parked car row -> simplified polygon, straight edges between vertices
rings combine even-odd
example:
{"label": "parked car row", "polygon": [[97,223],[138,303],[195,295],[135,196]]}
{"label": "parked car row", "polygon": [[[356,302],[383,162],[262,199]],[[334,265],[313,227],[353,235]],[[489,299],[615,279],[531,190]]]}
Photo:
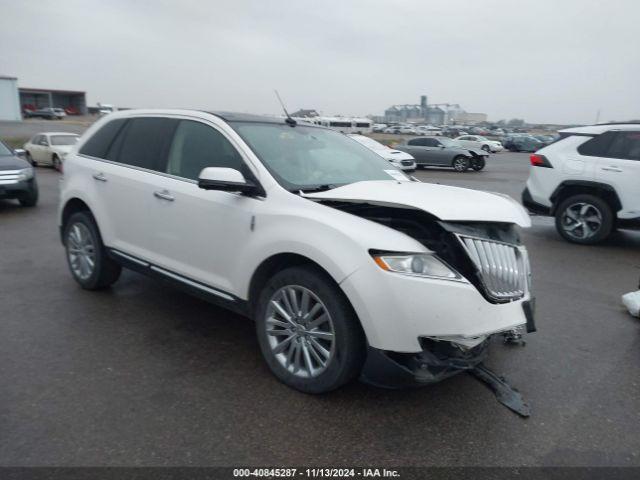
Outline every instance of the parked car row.
{"label": "parked car row", "polygon": [[25,118],[40,118],[52,120],[61,119],[67,115],[64,109],[60,108],[48,108],[44,108],[36,110],[25,110],[23,114]]}

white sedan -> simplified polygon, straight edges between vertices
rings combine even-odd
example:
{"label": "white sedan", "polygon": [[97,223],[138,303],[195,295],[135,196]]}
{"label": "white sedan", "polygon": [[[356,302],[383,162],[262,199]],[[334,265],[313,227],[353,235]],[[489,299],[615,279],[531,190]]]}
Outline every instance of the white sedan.
{"label": "white sedan", "polygon": [[386,145],[382,144],[371,138],[363,135],[354,134],[350,134],[349,137],[371,150],[385,159],[400,170],[407,171],[412,171],[416,169],[415,159],[408,153],[392,149]]}
{"label": "white sedan", "polygon": [[489,152],[494,153],[503,151],[504,148],[501,142],[488,139],[482,136],[476,135],[464,135],[458,137],[455,139],[459,144],[465,148],[476,149],[480,149]]}
{"label": "white sedan", "polygon": [[62,132],[45,132],[33,136],[23,147],[26,153],[26,158],[33,166],[44,165],[52,166],[59,171],[64,158],[78,141],[79,135]]}

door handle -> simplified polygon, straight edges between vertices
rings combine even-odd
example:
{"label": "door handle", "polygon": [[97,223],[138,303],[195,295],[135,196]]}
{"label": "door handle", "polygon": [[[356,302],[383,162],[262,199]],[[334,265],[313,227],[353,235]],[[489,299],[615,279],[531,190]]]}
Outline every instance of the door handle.
{"label": "door handle", "polygon": [[155,191],[154,194],[155,197],[163,200],[170,201],[174,201],[175,199],[170,193],[169,191],[165,189],[166,190]]}
{"label": "door handle", "polygon": [[619,173],[623,171],[621,168],[613,166],[610,166],[606,167],[601,167],[602,170],[607,171],[613,172],[617,172]]}
{"label": "door handle", "polygon": [[99,173],[94,173],[92,176],[95,180],[103,182],[107,182],[107,179],[105,175],[101,172]]}

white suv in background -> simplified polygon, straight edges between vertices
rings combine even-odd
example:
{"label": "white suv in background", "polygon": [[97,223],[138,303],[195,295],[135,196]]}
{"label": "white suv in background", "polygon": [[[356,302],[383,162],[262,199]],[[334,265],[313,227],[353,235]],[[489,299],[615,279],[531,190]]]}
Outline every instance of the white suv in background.
{"label": "white suv in background", "polygon": [[117,280],[123,266],[172,283],[203,298],[254,319],[260,348],[269,367],[282,382],[301,391],[317,393],[334,389],[359,376],[372,384],[392,386],[431,383],[477,366],[486,355],[491,335],[526,327],[534,331],[527,250],[520,244],[518,228],[530,226],[529,214],[518,203],[502,195],[413,181],[378,155],[337,131],[283,119],[238,114],[177,110],[133,110],[109,114],[91,127],[65,161],[58,221],[70,271],[81,287],[91,290],[109,286]]}
{"label": "white suv in background", "polygon": [[533,212],[555,216],[557,231],[568,241],[583,244],[593,244],[605,240],[615,228],[640,228],[640,124],[601,124],[563,130],[559,132],[560,139],[531,155],[530,174],[522,196],[523,204]]}

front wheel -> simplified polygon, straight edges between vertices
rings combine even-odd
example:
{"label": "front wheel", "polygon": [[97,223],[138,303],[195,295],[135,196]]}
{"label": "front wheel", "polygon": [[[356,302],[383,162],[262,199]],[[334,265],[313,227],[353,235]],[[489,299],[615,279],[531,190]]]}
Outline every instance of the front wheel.
{"label": "front wheel", "polygon": [[460,156],[455,157],[452,163],[452,166],[455,171],[460,172],[465,172],[469,167],[469,159],[466,157],[460,155]]}
{"label": "front wheel", "polygon": [[486,162],[484,158],[485,157],[476,157],[471,160],[471,168],[475,171],[480,171],[486,166]]}
{"label": "front wheel", "polygon": [[33,158],[30,153],[30,152],[27,151],[26,154],[26,159],[33,167],[37,167],[37,163]]}
{"label": "front wheel", "polygon": [[568,197],[558,207],[555,218],[556,229],[564,239],[572,243],[585,244],[596,244],[606,239],[613,232],[614,214],[608,203],[596,196],[585,194]]}
{"label": "front wheel", "polygon": [[484,145],[480,148],[484,151],[488,153],[491,153],[491,150],[489,146],[488,145]]}
{"label": "front wheel", "polygon": [[59,157],[56,155],[55,154],[52,158],[52,166],[56,171],[60,171],[60,167],[61,163]]}
{"label": "front wheel", "polygon": [[108,256],[100,235],[98,228],[90,212],[82,211],[72,215],[65,225],[63,238],[70,270],[74,278],[82,288],[89,290],[95,290],[107,287],[114,283],[119,278],[122,268]]}
{"label": "front wheel", "polygon": [[278,273],[269,280],[260,294],[255,314],[258,341],[264,358],[274,375],[285,384],[302,392],[318,394],[333,390],[356,378],[361,371],[366,351],[364,334],[354,311],[341,290],[327,274],[310,266],[288,268]]}

